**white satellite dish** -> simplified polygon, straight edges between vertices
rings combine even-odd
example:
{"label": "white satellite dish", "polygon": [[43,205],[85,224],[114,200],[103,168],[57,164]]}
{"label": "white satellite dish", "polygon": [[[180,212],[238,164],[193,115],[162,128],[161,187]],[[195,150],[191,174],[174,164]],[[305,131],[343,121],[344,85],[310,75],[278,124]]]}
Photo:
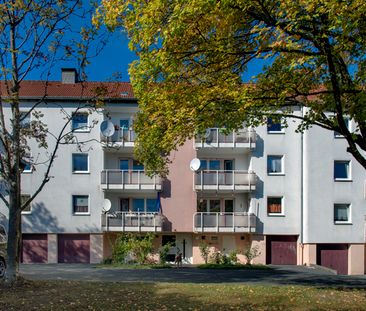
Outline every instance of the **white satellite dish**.
{"label": "white satellite dish", "polygon": [[107,137],[111,137],[115,132],[115,128],[113,123],[107,119],[100,124],[100,130],[103,136]]}
{"label": "white satellite dish", "polygon": [[103,203],[103,207],[102,207],[104,212],[108,212],[111,208],[111,201],[108,199],[104,199]]}
{"label": "white satellite dish", "polygon": [[196,171],[200,168],[201,164],[201,161],[197,158],[195,158],[191,160],[190,165],[190,169],[195,172]]}

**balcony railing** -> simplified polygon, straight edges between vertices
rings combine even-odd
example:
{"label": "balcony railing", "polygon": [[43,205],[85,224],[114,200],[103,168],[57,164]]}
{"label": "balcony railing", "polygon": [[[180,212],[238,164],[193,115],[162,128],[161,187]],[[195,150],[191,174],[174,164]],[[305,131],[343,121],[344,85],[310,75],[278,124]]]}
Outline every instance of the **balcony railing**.
{"label": "balcony railing", "polygon": [[256,186],[257,177],[255,173],[251,171],[229,170],[203,170],[195,172],[195,179],[194,184],[197,191],[211,190],[220,191],[237,191],[242,192],[251,191],[255,190]]}
{"label": "balcony railing", "polygon": [[240,212],[228,213],[223,213],[219,212],[213,213],[199,212],[194,214],[194,231],[197,232],[253,232],[252,233],[256,232],[256,222],[257,218],[255,214],[249,213]]}
{"label": "balcony railing", "polygon": [[195,147],[198,148],[210,147],[225,148],[255,148],[256,138],[256,133],[254,129],[248,129],[242,130],[238,132],[232,132],[228,134],[223,134],[223,129],[219,128],[209,128],[204,135],[197,135],[195,141]]}
{"label": "balcony railing", "polygon": [[102,189],[111,189],[134,190],[153,190],[160,191],[162,187],[161,177],[157,176],[149,177],[144,171],[138,170],[103,170],[101,173],[101,185]]}
{"label": "balcony railing", "polygon": [[103,231],[128,232],[161,232],[165,218],[164,216],[158,213],[134,212],[114,212],[112,213],[102,214],[101,222]]}
{"label": "balcony railing", "polygon": [[117,130],[116,130],[114,134],[110,137],[107,138],[102,135],[102,141],[108,144],[109,145],[116,145],[124,147],[134,147],[135,143],[136,135],[134,130],[125,128],[121,128]]}

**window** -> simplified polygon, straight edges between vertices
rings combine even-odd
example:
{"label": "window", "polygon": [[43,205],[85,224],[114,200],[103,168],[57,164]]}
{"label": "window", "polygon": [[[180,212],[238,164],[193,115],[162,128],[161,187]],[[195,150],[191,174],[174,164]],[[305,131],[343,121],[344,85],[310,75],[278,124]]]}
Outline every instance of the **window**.
{"label": "window", "polygon": [[89,172],[88,163],[88,154],[73,154],[72,157],[72,171],[75,173],[85,173]]}
{"label": "window", "polygon": [[350,215],[350,204],[334,204],[334,222],[337,223],[349,223],[351,222]]}
{"label": "window", "polygon": [[274,121],[272,118],[268,118],[267,121],[267,133],[284,133],[284,129],[282,128],[282,124],[279,122]]}
{"label": "window", "polygon": [[121,159],[119,162],[119,166],[120,170],[128,171],[129,169],[129,160],[127,159]]}
{"label": "window", "polygon": [[152,199],[148,198],[149,199],[139,198],[135,198],[133,199],[132,200],[132,211],[135,212],[150,212],[148,213],[158,212],[158,204],[156,199]]}
{"label": "window", "polygon": [[[348,129],[349,131],[350,129],[350,119],[347,117],[345,117],[344,120],[345,124]],[[340,133],[336,131],[334,131],[334,137],[337,138],[344,138],[344,136]]]}
{"label": "window", "polygon": [[281,197],[268,197],[267,200],[267,213],[270,215],[283,215],[283,202],[282,204],[283,198]]}
{"label": "window", "polygon": [[268,155],[267,160],[267,173],[273,175],[279,174],[283,174],[284,173],[283,168],[283,156],[273,155]]}
{"label": "window", "polygon": [[334,161],[334,180],[338,181],[347,180],[351,180],[350,167],[350,161]]}
{"label": "window", "polygon": [[220,199],[209,199],[211,200],[206,199],[202,199],[197,201],[197,212],[209,212],[213,213],[216,212],[220,212],[220,209],[221,203]]}
{"label": "window", "polygon": [[74,195],[72,196],[73,202],[73,213],[76,214],[89,214],[89,196],[87,195]]}
{"label": "window", "polygon": [[142,171],[144,170],[144,165],[135,160],[133,160],[133,170]]}
{"label": "window", "polygon": [[85,132],[89,131],[88,122],[88,114],[86,113],[75,113],[72,118],[72,130],[74,131],[81,132]]}
{"label": "window", "polygon": [[30,128],[31,120],[31,114],[27,112],[23,111],[23,113],[21,110],[20,115],[20,127],[23,128]]}
{"label": "window", "polygon": [[[30,199],[31,196],[27,194],[22,194],[21,197],[21,205],[23,205],[26,201]],[[31,205],[32,204],[28,204],[22,211],[22,213],[27,214],[31,213],[32,210]]]}
{"label": "window", "polygon": [[31,154],[30,156],[30,154],[26,154],[21,160],[21,164],[19,165],[22,165],[23,169],[22,173],[32,173]]}

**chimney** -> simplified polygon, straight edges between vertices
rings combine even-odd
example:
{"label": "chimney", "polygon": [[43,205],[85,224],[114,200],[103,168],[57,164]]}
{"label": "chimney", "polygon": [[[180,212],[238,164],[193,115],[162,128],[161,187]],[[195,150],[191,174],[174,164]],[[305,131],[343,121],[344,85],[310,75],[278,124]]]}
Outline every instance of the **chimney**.
{"label": "chimney", "polygon": [[78,78],[76,69],[74,68],[63,68],[61,69],[62,73],[62,78],[61,80],[62,84],[74,84],[78,82]]}

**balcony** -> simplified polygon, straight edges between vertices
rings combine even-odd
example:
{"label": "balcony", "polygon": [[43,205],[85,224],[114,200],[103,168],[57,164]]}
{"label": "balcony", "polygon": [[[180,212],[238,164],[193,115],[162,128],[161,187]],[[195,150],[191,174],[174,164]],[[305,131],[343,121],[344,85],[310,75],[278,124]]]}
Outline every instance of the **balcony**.
{"label": "balcony", "polygon": [[133,148],[135,145],[135,140],[136,136],[135,131],[131,130],[133,129],[120,128],[115,131],[114,135],[110,137],[106,137],[102,135],[101,136],[102,142],[106,143],[105,144],[105,147],[112,148]]}
{"label": "balcony", "polygon": [[101,173],[101,188],[104,190],[125,190],[140,191],[144,190],[151,191],[161,191],[162,185],[161,177],[157,176],[150,177],[146,175],[145,171],[137,170],[103,170]]}
{"label": "balcony", "polygon": [[122,232],[161,232],[165,218],[164,216],[158,213],[134,212],[116,212],[112,213],[102,214],[101,223],[103,231]]}
{"label": "balcony", "polygon": [[223,134],[223,129],[219,128],[209,128],[204,135],[197,135],[195,141],[195,149],[206,148],[224,148],[247,149],[251,149],[256,147],[256,133],[254,129],[245,129],[238,132],[234,132],[227,134]]}
{"label": "balcony", "polygon": [[199,212],[194,214],[194,232],[239,232],[256,233],[256,223],[257,217],[252,213],[238,213],[223,213],[219,212],[213,213],[205,213]]}
{"label": "balcony", "polygon": [[224,170],[203,170],[195,172],[194,189],[197,191],[207,191],[226,192],[231,191],[239,193],[240,192],[247,192],[254,191],[256,188],[257,175],[254,172],[250,171],[230,170],[232,171]]}

